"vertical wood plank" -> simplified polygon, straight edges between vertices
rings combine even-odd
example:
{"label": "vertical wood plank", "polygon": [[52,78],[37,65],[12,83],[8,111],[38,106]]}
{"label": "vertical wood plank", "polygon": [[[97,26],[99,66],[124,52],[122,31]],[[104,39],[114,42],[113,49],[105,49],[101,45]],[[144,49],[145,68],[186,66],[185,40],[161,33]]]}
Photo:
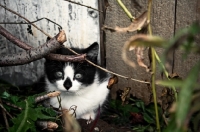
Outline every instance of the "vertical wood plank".
{"label": "vertical wood plank", "polygon": [[[200,23],[200,7],[199,0],[194,0],[190,1],[186,0],[179,0],[177,1],[177,5],[176,26],[176,32],[177,32],[182,29],[189,26],[193,23],[197,21],[199,21]],[[177,50],[175,54],[175,61],[174,72],[178,73],[181,77],[185,78],[188,74],[188,73],[192,67],[196,62],[200,60],[200,56],[196,54],[193,54],[189,55],[187,59],[183,59],[182,54],[183,53],[179,50]],[[200,42],[200,36],[199,34],[196,38],[196,43],[199,44]],[[200,78],[199,76],[199,80],[200,82]]]}

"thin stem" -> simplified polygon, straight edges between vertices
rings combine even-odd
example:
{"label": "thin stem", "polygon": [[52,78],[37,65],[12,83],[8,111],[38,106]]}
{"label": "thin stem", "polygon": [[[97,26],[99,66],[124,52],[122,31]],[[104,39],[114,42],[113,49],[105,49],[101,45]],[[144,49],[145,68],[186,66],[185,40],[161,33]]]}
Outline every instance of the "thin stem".
{"label": "thin stem", "polygon": [[[89,60],[87,59],[84,60],[86,61],[90,64],[106,72],[117,76],[125,79],[131,79],[133,81],[140,82],[141,83],[150,84],[150,82],[144,81],[139,80],[132,78],[122,75],[119,74],[108,70],[102,67],[95,64]],[[78,53],[69,48],[65,46],[66,48],[75,54],[78,55]]]}
{"label": "thin stem", "polygon": [[148,8],[147,19],[148,27],[148,31],[149,35],[152,35],[152,31],[150,22],[151,18],[151,10],[152,4],[152,0],[148,0]]}
{"label": "thin stem", "polygon": [[65,1],[69,1],[68,2],[76,4],[82,6],[95,10],[99,12],[103,13],[103,11],[101,11],[90,6],[84,5],[80,3],[69,0],[65,0]]}
{"label": "thin stem", "polygon": [[132,21],[135,19],[132,15],[128,10],[124,4],[123,4],[121,0],[117,0],[118,3],[127,15],[131,20]]}
{"label": "thin stem", "polygon": [[155,84],[155,80],[156,68],[155,53],[155,49],[151,47],[151,51],[152,55],[151,54],[152,58],[152,81],[151,79],[152,85],[151,83],[152,87],[152,90],[153,94],[154,104],[156,116],[156,122],[157,130],[160,132],[160,128],[159,117],[158,110],[157,101],[157,97]]}
{"label": "thin stem", "polygon": [[155,54],[154,52],[156,59],[162,68],[166,77],[169,79],[168,75],[169,77],[169,75],[165,67],[161,61],[156,51],[155,50]]}
{"label": "thin stem", "polygon": [[[167,79],[170,80],[169,76],[167,75],[169,75],[165,67],[161,61],[159,57],[156,52],[156,50],[154,53],[157,61],[161,66],[164,73]],[[175,96],[175,100],[177,100],[177,95],[176,88],[174,87],[172,87],[172,89],[174,92]]]}
{"label": "thin stem", "polygon": [[[152,79],[151,77],[152,81],[151,79],[152,84],[150,85],[152,85],[152,89],[153,95],[154,103],[156,118],[156,125],[157,129],[159,132],[161,131],[160,128],[159,116],[158,111],[157,101],[157,97],[155,83],[156,66],[155,55],[156,53],[154,48],[152,47],[151,48],[152,65]],[[148,0],[148,12],[147,16],[148,30],[149,35],[152,35],[152,31],[150,22],[151,16],[152,0]]]}
{"label": "thin stem", "polygon": [[4,8],[10,12],[16,15],[17,15],[22,18],[33,26],[44,34],[50,38],[52,38],[49,34],[45,32],[36,26],[35,24],[31,23],[31,21],[29,21],[29,20],[18,13],[8,8],[7,7],[0,4],[0,6]]}

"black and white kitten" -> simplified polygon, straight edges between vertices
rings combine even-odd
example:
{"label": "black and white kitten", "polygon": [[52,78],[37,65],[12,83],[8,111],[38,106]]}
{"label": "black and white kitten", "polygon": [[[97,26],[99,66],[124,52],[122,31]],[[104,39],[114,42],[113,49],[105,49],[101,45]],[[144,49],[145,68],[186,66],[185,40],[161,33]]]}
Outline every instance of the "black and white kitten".
{"label": "black and white kitten", "polygon": [[[88,120],[94,120],[97,113],[98,108],[102,106],[106,99],[109,92],[109,90],[107,87],[110,75],[106,73],[93,66],[85,61],[81,63],[77,62],[62,62],[50,60],[46,60],[45,65],[45,70],[46,74],[45,79],[45,87],[46,91],[60,91],[61,93],[60,98],[61,96],[61,104],[62,108],[67,109],[74,105],[77,106],[76,113],[76,118],[78,119],[80,118]],[[97,59],[99,47],[98,43],[94,42],[92,45],[85,49],[71,48],[75,51],[80,54],[85,53],[87,54],[86,58],[97,64]],[[72,55],[74,54],[65,48],[61,48],[55,53],[66,55]],[[50,98],[50,104],[54,107],[59,107],[59,103],[57,98]]]}

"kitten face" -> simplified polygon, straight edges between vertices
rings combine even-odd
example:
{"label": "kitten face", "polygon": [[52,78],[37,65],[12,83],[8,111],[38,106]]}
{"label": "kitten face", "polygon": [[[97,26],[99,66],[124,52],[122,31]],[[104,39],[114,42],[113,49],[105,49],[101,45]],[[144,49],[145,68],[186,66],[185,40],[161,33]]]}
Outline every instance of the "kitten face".
{"label": "kitten face", "polygon": [[[78,63],[80,62],[63,62],[48,60],[46,60],[45,67],[47,78],[51,84],[52,85],[56,88],[55,90],[70,92],[76,92],[93,83],[95,78],[96,68],[86,62]],[[86,49],[79,49],[71,48],[75,51],[79,53],[85,53],[87,54],[87,58],[95,63],[97,62],[98,49],[98,45],[99,44],[95,43]],[[58,50],[57,53],[67,55],[72,55],[74,54],[64,48],[62,48]]]}

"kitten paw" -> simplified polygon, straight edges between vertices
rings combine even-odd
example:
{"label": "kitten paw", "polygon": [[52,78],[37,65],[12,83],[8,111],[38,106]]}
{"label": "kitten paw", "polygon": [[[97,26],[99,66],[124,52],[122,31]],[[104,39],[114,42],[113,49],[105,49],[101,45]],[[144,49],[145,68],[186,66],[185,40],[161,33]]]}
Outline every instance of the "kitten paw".
{"label": "kitten paw", "polygon": [[89,121],[88,119],[86,123],[89,124],[93,121],[90,117]]}
{"label": "kitten paw", "polygon": [[90,124],[95,118],[95,113],[93,112],[88,113],[81,116],[83,117],[80,118],[87,120],[87,124]]}

